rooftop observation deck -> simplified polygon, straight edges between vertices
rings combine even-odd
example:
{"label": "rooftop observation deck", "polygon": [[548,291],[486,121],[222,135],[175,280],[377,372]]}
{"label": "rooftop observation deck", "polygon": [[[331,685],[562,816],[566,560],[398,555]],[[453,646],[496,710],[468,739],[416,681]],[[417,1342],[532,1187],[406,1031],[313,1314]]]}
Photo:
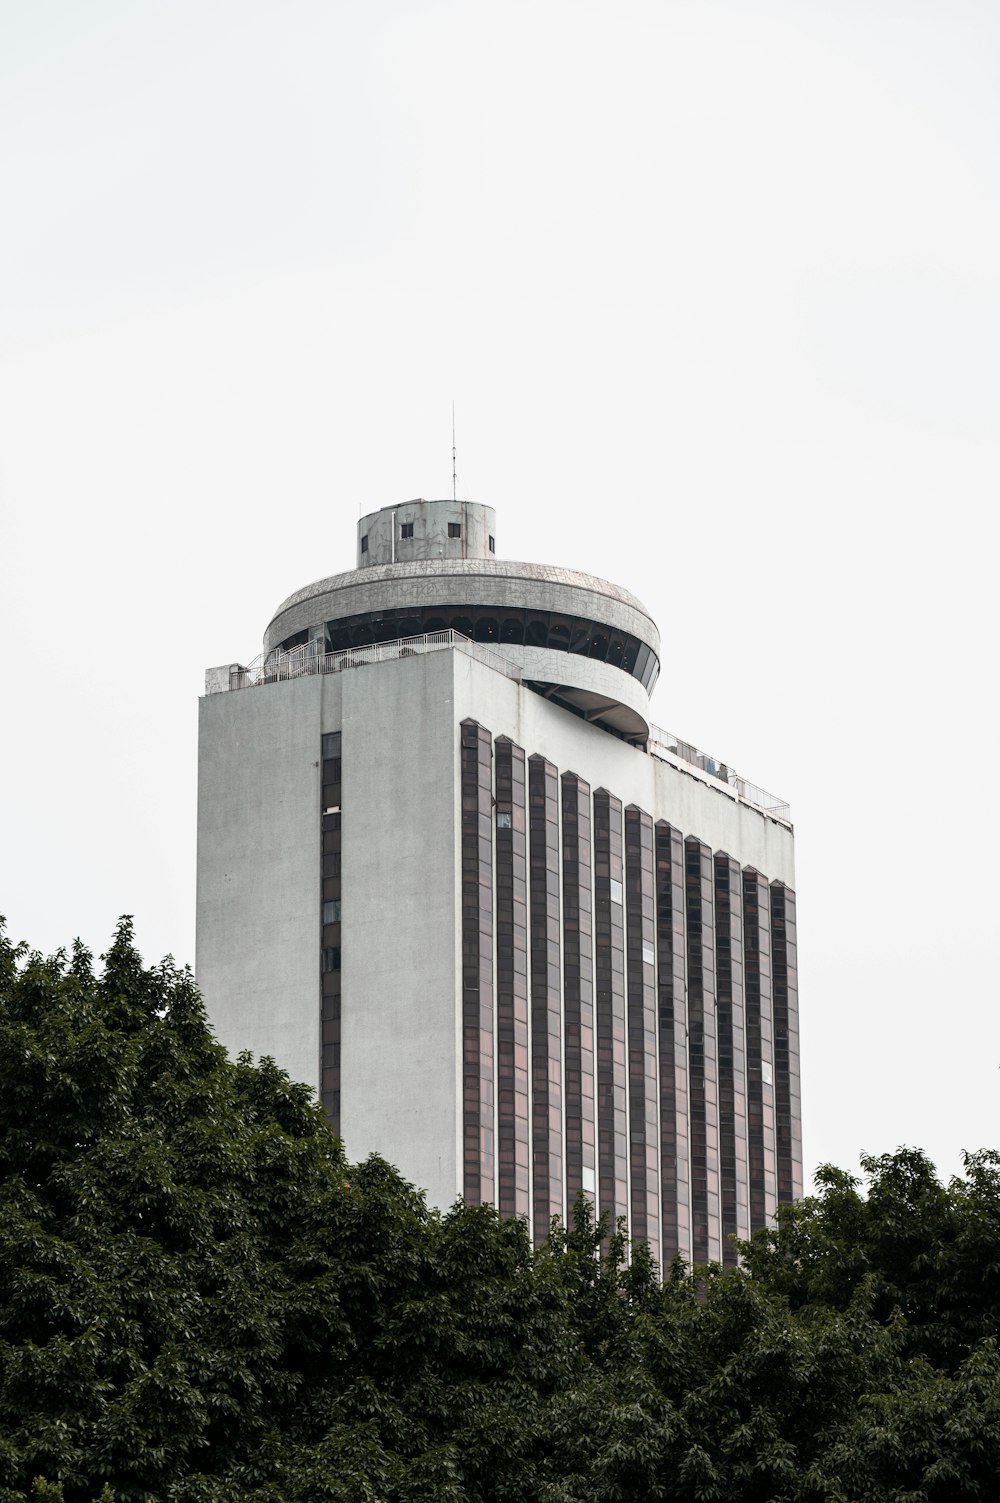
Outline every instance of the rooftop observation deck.
{"label": "rooftop observation deck", "polygon": [[[315,674],[336,673],[387,661],[448,649],[462,652],[518,683],[526,682],[520,668],[501,654],[451,629],[379,644],[327,653],[317,652],[315,643],[307,643],[288,652],[274,651],[260,655],[247,665],[232,664],[206,671],[206,694],[235,691]],[[732,767],[660,727],[651,724],[644,752],[706,783],[739,803],[746,804],[779,823],[792,827],[790,804],[739,775]]]}

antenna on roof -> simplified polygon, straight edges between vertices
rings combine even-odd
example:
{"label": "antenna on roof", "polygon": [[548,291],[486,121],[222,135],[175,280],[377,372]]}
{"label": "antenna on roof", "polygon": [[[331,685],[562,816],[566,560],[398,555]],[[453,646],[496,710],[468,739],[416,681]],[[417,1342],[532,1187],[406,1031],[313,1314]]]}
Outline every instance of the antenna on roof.
{"label": "antenna on roof", "polygon": [[455,404],[453,398],[452,405],[452,435],[453,441],[452,448],[453,470],[453,501],[457,500],[457,480],[456,457],[455,432]]}

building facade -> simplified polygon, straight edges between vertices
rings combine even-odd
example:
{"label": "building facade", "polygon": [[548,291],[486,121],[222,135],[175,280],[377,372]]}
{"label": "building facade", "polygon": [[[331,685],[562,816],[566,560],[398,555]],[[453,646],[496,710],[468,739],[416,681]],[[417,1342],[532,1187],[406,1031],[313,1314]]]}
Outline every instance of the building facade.
{"label": "building facade", "polygon": [[200,713],[197,976],[219,1039],[230,1049],[269,1055],[316,1090],[353,1159],[377,1150],[443,1207],[460,1197],[526,1218],[539,1242],[582,1192],[648,1242],[657,1258],[735,1261],[732,1236],[746,1236],[802,1191],[793,833],[787,807],[715,760],[651,725],[648,700],[659,670],[660,637],[644,606],[626,591],[589,574],[497,559],[493,509],[461,501],[413,501],[361,518],[356,569],[312,584],[286,600],[269,623],[260,659],[209,669]]}

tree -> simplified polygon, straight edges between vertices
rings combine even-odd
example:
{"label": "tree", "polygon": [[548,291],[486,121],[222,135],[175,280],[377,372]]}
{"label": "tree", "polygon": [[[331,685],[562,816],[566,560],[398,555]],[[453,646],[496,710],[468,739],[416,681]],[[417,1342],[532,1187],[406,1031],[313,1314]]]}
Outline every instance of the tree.
{"label": "tree", "polygon": [[47,960],[0,939],[0,1503],[140,1503],[613,1503],[649,1499],[699,1503],[945,1503],[994,1497],[1000,1477],[1000,1361],[997,1350],[1000,1158],[971,1156],[965,1178],[942,1186],[924,1156],[910,1149],[866,1161],[868,1194],[843,1171],[823,1170],[815,1197],[782,1211],[777,1227],[744,1244],[740,1268],[671,1269],[663,1282],[643,1246],[631,1248],[580,1199],[569,1228],[554,1224],[548,1247],[533,1253],[525,1226],[480,1205],[437,1213],[380,1158],[352,1167],[309,1094],[268,1061],[230,1060],[212,1038],[192,978],[169,963],[144,969],[124,920],[99,971],[81,945]]}
{"label": "tree", "polygon": [[287,1498],[458,1497],[458,1454],[467,1483],[503,1465],[516,1471],[538,1395],[563,1383],[572,1361],[565,1306],[554,1286],[536,1278],[525,1228],[484,1208],[460,1208],[442,1218],[377,1157],[352,1168],[306,1088],[295,1085],[269,1061],[229,1060],[211,1036],[192,978],[169,963],[145,970],[123,920],[99,975],[83,946],[48,960],[0,940],[0,1500],[22,1499],[36,1476],[62,1487],[66,1503],[88,1503],[109,1480],[120,1503],[166,1494],[177,1499],[243,1498],[278,1484]]}
{"label": "tree", "polygon": [[867,1195],[861,1195],[857,1179],[827,1165],[816,1176],[819,1194],[782,1210],[777,1228],[761,1233],[743,1248],[745,1266],[763,1287],[786,1298],[795,1311],[815,1305],[844,1310],[864,1282],[871,1289],[873,1314],[884,1323],[897,1311],[907,1320],[907,1350],[951,1371],[964,1362],[981,1341],[1000,1332],[1000,1155],[992,1151],[965,1155],[965,1176],[942,1186],[930,1161],[920,1150],[902,1148],[893,1153],[861,1160],[869,1180]]}

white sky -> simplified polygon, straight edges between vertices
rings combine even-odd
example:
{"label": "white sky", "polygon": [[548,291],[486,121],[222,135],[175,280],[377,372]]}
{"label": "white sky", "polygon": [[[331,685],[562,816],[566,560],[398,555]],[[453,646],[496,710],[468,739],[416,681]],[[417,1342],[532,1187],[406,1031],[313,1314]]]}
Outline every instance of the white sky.
{"label": "white sky", "polygon": [[995,608],[1000,387],[1000,11],[993,0],[743,0],[487,3],[362,0],[0,0],[0,612],[6,683],[0,753],[0,903],[13,933],[48,951],[79,934],[100,951],[120,911],[134,912],[145,956],[193,960],[196,711],[205,665],[255,656],[270,613],[293,588],[352,564],[358,510],[450,491],[450,400],[458,403],[459,493],[498,507],[498,554],[597,571],[637,592],[660,624],[665,653],[653,718],[791,800],[797,825],[806,1167],[915,1143],[951,1172],[962,1148],[1000,1145],[998,979]]}

